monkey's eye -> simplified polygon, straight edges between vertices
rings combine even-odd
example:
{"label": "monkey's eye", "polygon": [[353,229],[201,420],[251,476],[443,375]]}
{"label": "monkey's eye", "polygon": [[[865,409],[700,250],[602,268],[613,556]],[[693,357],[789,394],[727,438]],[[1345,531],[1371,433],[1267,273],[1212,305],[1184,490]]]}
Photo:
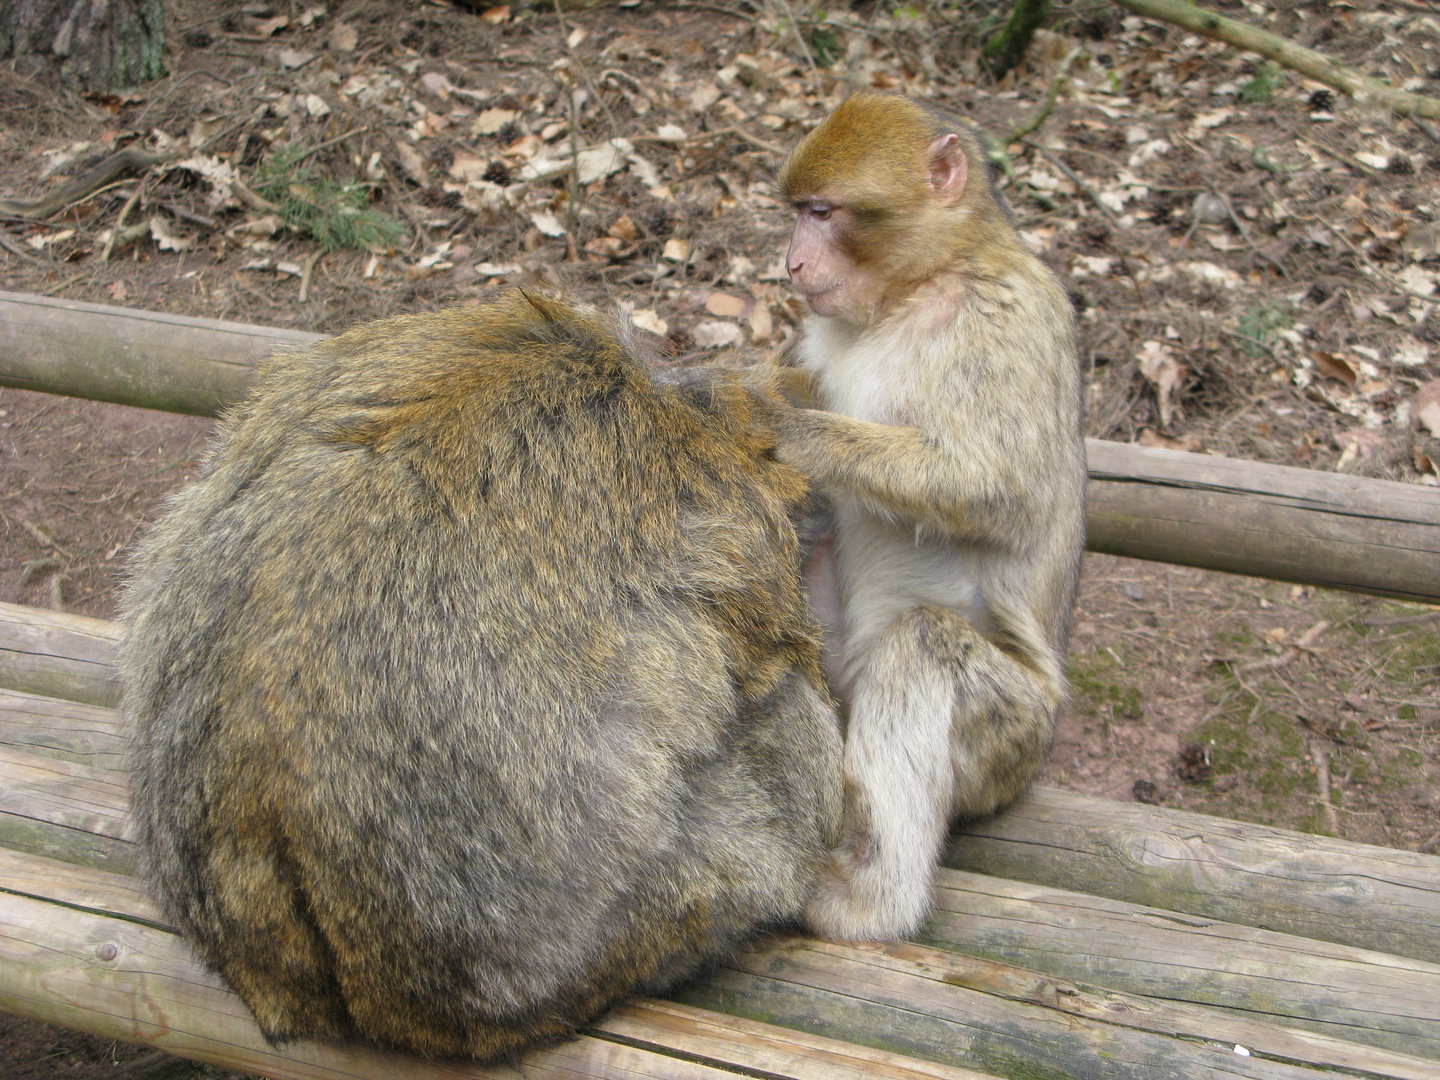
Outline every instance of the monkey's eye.
{"label": "monkey's eye", "polygon": [[809,215],[819,220],[826,220],[831,216],[832,208],[828,206],[820,205],[813,205],[808,208]]}

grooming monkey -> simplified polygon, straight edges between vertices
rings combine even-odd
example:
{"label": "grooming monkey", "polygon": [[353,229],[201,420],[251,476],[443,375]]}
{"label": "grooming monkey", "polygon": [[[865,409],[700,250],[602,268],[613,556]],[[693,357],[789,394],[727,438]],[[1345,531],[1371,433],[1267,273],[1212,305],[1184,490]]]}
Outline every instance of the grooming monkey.
{"label": "grooming monkey", "polygon": [[269,363],[222,425],[199,480],[176,498],[140,547],[123,605],[128,634],[120,656],[135,739],[133,807],[150,885],[170,917],[247,1003],[270,1040],[355,1037],[432,1056],[496,1057],[573,1031],[626,993],[658,991],[725,953],[759,926],[798,919],[839,831],[842,739],[819,664],[819,630],[805,601],[795,523],[810,506],[804,477],[774,459],[774,440],[736,376],[720,372],[657,375],[597,318],[537,297],[515,294],[483,308],[381,321]]}
{"label": "grooming monkey", "polygon": [[[758,375],[811,409],[756,397],[780,438],[780,458],[809,475],[830,499],[834,549],[820,548],[811,571],[817,609],[839,606],[830,617],[833,688],[846,709],[844,833],[806,918],[817,933],[847,939],[899,937],[917,930],[928,910],[933,875],[950,819],[988,814],[1021,794],[1050,746],[1055,712],[1066,693],[1066,642],[1083,547],[1086,468],[1072,311],[1063,287],[1023,243],[987,174],[987,161],[975,136],[907,99],[867,92],[853,95],[796,147],[778,175],[781,192],[798,214],[788,254],[789,276],[813,313],[792,359],[798,368]],[[837,580],[838,598],[827,600],[826,579]]]}

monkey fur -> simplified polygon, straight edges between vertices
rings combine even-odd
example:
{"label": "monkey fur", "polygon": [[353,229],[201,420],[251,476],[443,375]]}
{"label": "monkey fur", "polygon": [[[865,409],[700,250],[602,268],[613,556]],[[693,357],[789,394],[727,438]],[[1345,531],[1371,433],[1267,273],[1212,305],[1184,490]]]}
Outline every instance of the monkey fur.
{"label": "monkey fur", "polygon": [[951,819],[989,814],[1021,794],[1047,752],[1065,686],[1067,636],[1083,551],[1086,468],[1073,314],[1064,287],[1020,239],[974,135],[908,99],[863,91],[851,97],[797,146],[778,175],[782,193],[798,214],[787,262],[793,283],[812,308],[790,368],[756,377],[790,387],[785,399],[756,398],[780,438],[780,458],[804,471],[828,497],[834,518],[833,563],[822,545],[810,586],[831,634],[832,680],[846,720],[844,833],[806,917],[817,933],[844,939],[901,937],[918,929],[929,907],[934,869]]}
{"label": "monkey fur", "polygon": [[597,317],[517,293],[483,308],[384,320],[267,363],[246,399],[223,420],[198,482],[177,496],[143,541],[123,603],[125,704],[135,737],[133,810],[150,885],[169,917],[250,1007],[267,1039],[356,1038],[429,1056],[498,1057],[572,1032],[624,995],[662,989],[722,956],[759,927],[797,919],[839,829],[841,736],[819,664],[819,630],[805,602],[795,523],[809,504],[803,476],[775,460],[773,435],[753,415],[754,401],[732,374],[653,372]]}

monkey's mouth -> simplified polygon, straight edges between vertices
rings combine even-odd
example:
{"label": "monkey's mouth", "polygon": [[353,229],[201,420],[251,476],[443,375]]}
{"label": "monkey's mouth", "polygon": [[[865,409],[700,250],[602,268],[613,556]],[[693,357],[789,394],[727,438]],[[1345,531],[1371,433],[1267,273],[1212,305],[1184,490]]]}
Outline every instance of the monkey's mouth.
{"label": "monkey's mouth", "polygon": [[817,287],[807,287],[792,283],[805,301],[813,305],[816,301],[833,293],[840,287],[838,283],[832,283]]}

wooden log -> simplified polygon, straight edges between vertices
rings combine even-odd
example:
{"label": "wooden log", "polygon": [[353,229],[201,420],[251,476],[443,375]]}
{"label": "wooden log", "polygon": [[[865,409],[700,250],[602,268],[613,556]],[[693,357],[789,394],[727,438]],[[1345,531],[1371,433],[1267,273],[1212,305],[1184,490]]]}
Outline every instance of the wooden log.
{"label": "wooden log", "polygon": [[[149,1044],[176,1055],[281,1080],[361,1080],[455,1080],[518,1075],[509,1065],[491,1068],[460,1062],[429,1062],[352,1045],[295,1042],[281,1050],[267,1045],[242,1002],[214,975],[205,970],[176,936],[160,927],[11,892],[0,892],[0,1009],[107,1037]],[[577,1039],[523,1055],[518,1074],[528,1077],[731,1080],[737,1075],[834,1080],[987,1080],[981,1074],[742,1019],[737,1020],[679,1004],[641,1000],[617,1008]],[[92,896],[106,886],[84,886],[74,879],[87,873],[75,870],[65,888]],[[24,881],[39,882],[44,866],[25,873]]]}
{"label": "wooden log", "polygon": [[0,385],[9,386],[175,412],[211,415],[240,396],[250,377],[253,364],[281,346],[302,347],[321,339],[324,335],[19,294],[0,292]]}
{"label": "wooden log", "polygon": [[[977,875],[942,870],[937,906],[922,939],[941,948],[1012,965],[1079,983],[1224,1009],[1287,1028],[1298,1026],[1337,1038],[1440,1061],[1440,968],[1414,961],[1206,920],[1177,918],[1173,913]],[[163,919],[135,879],[0,848],[0,883],[5,891],[161,927]]]}
{"label": "wooden log", "polygon": [[47,611],[0,602],[0,687],[111,708],[119,704],[121,688],[115,668],[115,646],[121,633],[118,623],[81,616]]}
{"label": "wooden log", "polygon": [[124,774],[23,752],[9,747],[0,747],[0,846],[83,866],[129,874],[136,867],[132,827],[128,817],[128,787]]}
{"label": "wooden log", "polygon": [[[1440,492],[1428,488],[1088,439],[1092,481],[1087,525],[1091,550],[1440,604]],[[301,346],[320,339],[321,335],[0,292],[0,384],[208,416],[241,395],[252,364],[278,345]]]}
{"label": "wooden log", "polygon": [[[964,826],[951,843],[946,862],[951,867],[1438,963],[1440,954],[1440,857],[1358,844],[1177,811],[1117,802],[1037,787],[1003,815]],[[0,842],[17,849],[122,872],[134,865],[128,843],[125,777],[107,770],[45,758],[28,749],[0,748]],[[77,709],[76,723],[91,726],[93,746],[108,740],[117,747],[124,738],[118,715],[110,710]],[[83,806],[71,807],[50,786],[62,774],[84,798]]]}
{"label": "wooden log", "polygon": [[936,905],[921,942],[1069,980],[1171,1001],[1219,1008],[1287,1028],[1298,1028],[1440,1062],[1440,965],[1075,893],[975,874],[941,870]]}
{"label": "wooden log", "polygon": [[944,861],[951,868],[1058,888],[1440,964],[1440,857],[1343,841],[1197,814],[1101,799],[1038,786],[1001,815],[961,826],[952,839]]}
{"label": "wooden log", "polygon": [[34,899],[153,926],[160,929],[170,929],[166,921],[139,881],[134,877],[77,865],[45,857],[0,847],[0,890]]}
{"label": "wooden log", "polygon": [[1351,1072],[1413,1080],[1435,1080],[1436,1062],[1277,1026],[1213,1010],[1082,986],[1016,968],[906,943],[844,945],[799,938],[741,953],[732,967],[677,991],[676,1000],[716,1011],[758,1018],[776,1024],[1009,1076],[1067,1077],[1076,1080],[1145,1080],[1209,1076],[1263,1080],[1312,1080]]}
{"label": "wooden log", "polygon": [[[680,993],[680,1004],[640,1000],[606,1015],[588,1035],[763,1076],[973,1078],[965,1062],[989,1061],[998,1073],[1067,1077],[1188,1077],[1217,1066],[1217,1076],[1297,1079],[1342,1071],[1407,1078],[1433,1078],[1435,1062],[1159,999],[1098,991],[1005,965],[912,945],[845,946],[793,938],[751,947],[740,954],[732,969],[698,981]],[[153,907],[124,878],[12,853],[0,854],[0,872],[16,904],[0,896],[0,958],[32,970],[8,975],[0,962],[0,1007],[112,1037],[143,1041],[218,1064],[276,1075],[331,1076],[311,1053],[347,1050],[299,1043],[262,1067],[251,1057],[263,1044],[243,1008],[154,918]],[[524,1073],[550,1074],[545,1053],[525,1057]],[[198,1035],[224,1046],[223,1055],[209,1056],[192,1042]],[[1237,1043],[1262,1060],[1231,1061]],[[756,1020],[761,1012],[781,1023]],[[843,1045],[869,1042],[886,1048]]]}
{"label": "wooden log", "polygon": [[126,767],[127,740],[122,733],[120,719],[114,710],[0,688],[0,747],[11,747],[31,753],[122,772]]}
{"label": "wooden log", "polygon": [[1431,604],[1440,603],[1440,491],[1434,488],[1087,439],[1090,476],[1087,512],[1087,545],[1094,551],[1368,593]]}

